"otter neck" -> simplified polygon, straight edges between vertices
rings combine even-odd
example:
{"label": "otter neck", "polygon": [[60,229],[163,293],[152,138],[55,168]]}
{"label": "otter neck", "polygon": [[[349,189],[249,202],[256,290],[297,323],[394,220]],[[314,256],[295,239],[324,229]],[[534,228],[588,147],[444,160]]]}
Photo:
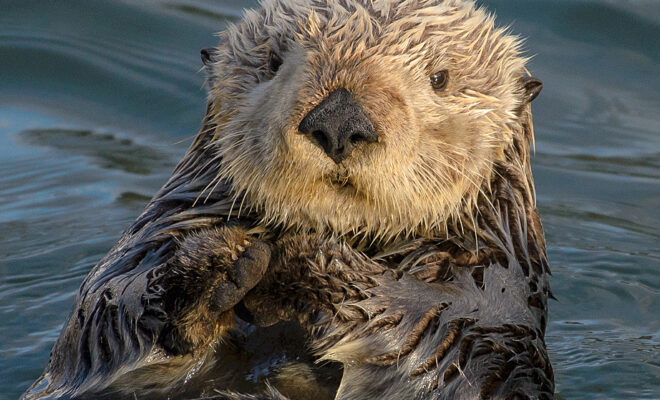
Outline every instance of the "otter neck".
{"label": "otter neck", "polygon": [[490,181],[485,185],[476,202],[476,207],[465,211],[459,220],[448,227],[447,236],[456,238],[452,241],[464,251],[477,255],[484,252],[499,253],[509,259],[514,258],[521,266],[528,277],[531,271],[537,274],[549,273],[546,254],[544,233],[536,207],[534,185],[531,168],[530,151],[533,140],[533,130],[530,110],[528,106],[521,116],[521,125],[510,146],[504,151],[502,159],[495,163]]}

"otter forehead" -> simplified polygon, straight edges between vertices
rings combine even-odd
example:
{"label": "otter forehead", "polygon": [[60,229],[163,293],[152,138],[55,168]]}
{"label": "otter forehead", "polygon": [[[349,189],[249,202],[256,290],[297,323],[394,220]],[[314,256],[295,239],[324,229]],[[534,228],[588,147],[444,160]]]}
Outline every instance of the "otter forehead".
{"label": "otter forehead", "polygon": [[372,0],[266,0],[261,3],[262,9],[247,11],[242,22],[232,26],[222,34],[226,47],[225,60],[253,69],[255,82],[262,78],[265,50],[284,52],[296,43],[310,52],[308,60],[321,79],[325,86],[331,86],[340,79],[339,75],[352,76],[348,70],[359,70],[360,65],[375,59],[384,67],[383,63],[390,63],[396,68],[418,69],[417,73],[424,73],[439,63],[452,64],[460,63],[461,74],[481,80],[479,89],[487,91],[509,79],[512,72],[518,72],[525,61],[519,59],[519,40],[500,29],[494,29],[493,17],[470,1],[456,0],[420,0],[416,1]]}

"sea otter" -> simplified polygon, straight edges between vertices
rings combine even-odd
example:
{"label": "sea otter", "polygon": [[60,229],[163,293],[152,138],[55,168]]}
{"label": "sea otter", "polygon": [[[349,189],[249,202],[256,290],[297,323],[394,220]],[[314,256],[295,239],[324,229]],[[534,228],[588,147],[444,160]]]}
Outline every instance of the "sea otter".
{"label": "sea otter", "polygon": [[[113,249],[89,273],[76,297],[74,309],[53,349],[48,367],[23,398],[90,398],[156,394],[179,395],[171,389],[231,360],[208,361],[237,324],[250,329],[290,320],[302,329],[316,358],[340,363],[344,369],[338,387],[324,388],[326,397],[341,399],[553,398],[553,377],[544,342],[550,282],[544,237],[536,206],[530,159],[533,130],[530,104],[543,85],[527,73],[519,39],[496,27],[492,16],[468,0],[264,0],[261,9],[248,11],[242,20],[221,33],[219,47],[201,52],[210,85],[205,124],[171,177]],[[282,374],[264,394],[236,394],[225,381],[207,381],[213,390],[200,390],[197,395],[220,398],[309,398],[295,390],[297,380]]]}

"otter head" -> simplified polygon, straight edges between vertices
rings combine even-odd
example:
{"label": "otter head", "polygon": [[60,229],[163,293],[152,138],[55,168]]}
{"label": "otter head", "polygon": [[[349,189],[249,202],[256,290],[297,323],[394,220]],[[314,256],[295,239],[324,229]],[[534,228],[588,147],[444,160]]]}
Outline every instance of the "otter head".
{"label": "otter head", "polygon": [[260,10],[247,11],[243,20],[221,33],[221,45],[202,54],[209,74],[211,112],[216,126],[213,142],[221,165],[218,180],[230,181],[239,203],[259,211],[265,222],[339,234],[358,233],[379,237],[424,232],[439,228],[471,207],[490,179],[494,164],[500,160],[522,125],[520,114],[540,89],[540,81],[527,78],[519,40],[494,26],[493,17],[466,0],[341,0],[265,0]]}

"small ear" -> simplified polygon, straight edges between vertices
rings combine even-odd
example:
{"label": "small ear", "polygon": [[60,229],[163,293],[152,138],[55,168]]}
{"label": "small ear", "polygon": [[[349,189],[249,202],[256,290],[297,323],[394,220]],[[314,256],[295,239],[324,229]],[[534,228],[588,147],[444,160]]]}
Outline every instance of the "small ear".
{"label": "small ear", "polygon": [[205,48],[200,51],[201,59],[204,65],[208,67],[215,61],[213,57],[215,53],[215,49],[213,48]]}
{"label": "small ear", "polygon": [[538,95],[541,92],[543,85],[542,81],[534,77],[530,76],[526,76],[521,79],[524,89],[523,102],[521,103],[526,104],[531,103]]}

